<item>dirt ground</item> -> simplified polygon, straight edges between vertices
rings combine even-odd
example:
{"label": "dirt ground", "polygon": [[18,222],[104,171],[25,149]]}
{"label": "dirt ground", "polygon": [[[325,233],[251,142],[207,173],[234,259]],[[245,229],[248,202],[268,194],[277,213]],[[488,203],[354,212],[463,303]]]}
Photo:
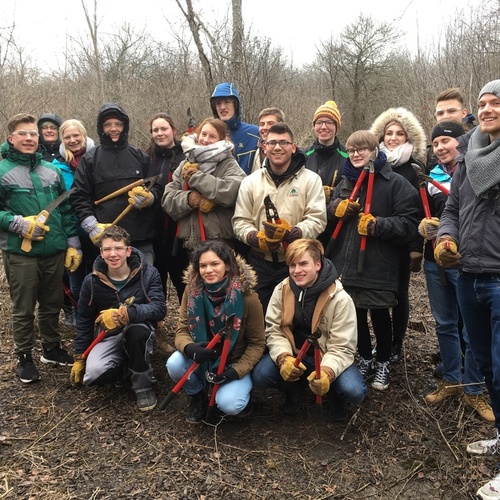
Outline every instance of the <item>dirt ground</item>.
{"label": "dirt ground", "polygon": [[[48,366],[39,362],[40,348],[34,354],[43,379],[34,385],[23,385],[16,377],[11,332],[10,301],[5,280],[0,278],[0,499],[251,499],[451,499],[474,498],[475,490],[495,471],[496,461],[467,457],[465,450],[468,441],[494,436],[494,427],[483,422],[457,398],[437,408],[427,407],[422,396],[437,384],[432,375],[437,349],[433,321],[429,313],[423,273],[412,276],[411,295],[412,309],[403,362],[391,367],[391,384],[386,392],[369,391],[367,398],[359,408],[352,408],[349,422],[334,425],[326,416],[320,421],[314,418],[312,395],[307,401],[302,412],[295,417],[284,417],[280,410],[281,396],[278,392],[255,392],[253,413],[245,419],[225,419],[216,426],[193,426],[184,422],[188,399],[182,392],[164,411],[157,410],[144,414],[136,410],[134,394],[125,388],[92,389],[70,387],[69,368]],[[174,331],[178,304],[175,294],[169,293],[167,318],[158,337],[155,355],[155,369],[158,380],[157,393],[160,402],[173,386],[164,369]],[[65,347],[71,349],[72,330],[61,323]]]}

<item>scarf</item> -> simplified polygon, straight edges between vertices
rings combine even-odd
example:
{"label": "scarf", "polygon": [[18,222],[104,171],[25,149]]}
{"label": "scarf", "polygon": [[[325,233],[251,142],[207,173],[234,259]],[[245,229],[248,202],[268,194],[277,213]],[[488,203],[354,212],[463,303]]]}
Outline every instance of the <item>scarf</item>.
{"label": "scarf", "polygon": [[[363,169],[354,167],[351,162],[349,158],[345,160],[344,169],[343,173],[345,177],[352,182],[356,183]],[[377,173],[380,171],[387,161],[387,158],[384,152],[380,151],[377,156],[374,163],[375,173]]]}
{"label": "scarf", "polygon": [[391,166],[392,168],[396,168],[408,162],[413,152],[413,145],[408,141],[403,144],[397,147],[393,151],[389,151],[382,141],[379,146],[380,151],[384,152],[387,157],[387,161]]}
{"label": "scarf", "polygon": [[[200,280],[193,280],[190,285],[187,305],[188,331],[195,342],[201,342],[209,340],[225,325],[226,318],[234,313],[235,317],[233,325],[230,352],[237,339],[240,330],[244,307],[244,300],[240,277],[236,276],[231,279],[228,274],[222,281],[212,284],[207,284]],[[217,359],[212,368],[218,365],[219,361]],[[207,333],[210,332],[210,339]]]}
{"label": "scarf", "polygon": [[76,168],[81,158],[85,153],[86,151],[86,147],[84,147],[77,151],[78,152],[73,153],[74,158],[73,159],[70,163],[70,167],[74,170],[76,170]]}
{"label": "scarf", "polygon": [[465,163],[467,167],[467,174],[473,190],[476,196],[485,199],[498,196],[500,192],[500,139],[497,139],[490,144],[489,134],[482,133],[478,127],[470,137],[468,151],[465,156]]}
{"label": "scarf", "polygon": [[231,142],[224,140],[205,146],[197,145],[197,138],[196,133],[192,135],[186,136],[182,139],[182,148],[186,156],[187,161],[191,163],[197,163],[199,166],[199,170],[205,173],[212,173],[219,162],[232,156],[232,151],[234,146]]}

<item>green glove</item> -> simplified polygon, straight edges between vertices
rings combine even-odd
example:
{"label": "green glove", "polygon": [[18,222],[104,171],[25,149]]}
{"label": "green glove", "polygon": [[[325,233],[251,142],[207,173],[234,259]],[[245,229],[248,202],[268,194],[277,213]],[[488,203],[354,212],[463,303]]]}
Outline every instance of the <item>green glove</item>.
{"label": "green glove", "polygon": [[86,366],[86,361],[83,359],[81,354],[77,355],[74,355],[74,362],[71,370],[70,377],[70,383],[73,385],[77,385],[82,384]]}
{"label": "green glove", "polygon": [[302,375],[306,369],[305,365],[301,361],[297,367],[294,365],[295,359],[293,356],[287,356],[282,364],[280,368],[280,374],[284,381],[289,382],[294,382],[298,380]]}

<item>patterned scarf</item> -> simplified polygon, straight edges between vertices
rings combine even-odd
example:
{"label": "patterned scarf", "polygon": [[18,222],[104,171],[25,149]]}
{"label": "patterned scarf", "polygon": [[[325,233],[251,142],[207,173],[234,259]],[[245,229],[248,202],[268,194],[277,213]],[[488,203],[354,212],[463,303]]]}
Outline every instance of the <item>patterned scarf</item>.
{"label": "patterned scarf", "polygon": [[232,156],[232,151],[234,146],[231,142],[223,140],[217,142],[206,146],[197,145],[197,137],[195,133],[194,135],[184,136],[182,140],[182,148],[187,160],[191,163],[199,163],[199,170],[205,173],[212,173],[215,169],[218,163],[223,160]]}
{"label": "patterned scarf", "polygon": [[[228,274],[222,281],[212,284],[205,283],[201,280],[193,280],[190,285],[187,305],[188,331],[195,342],[209,341],[217,332],[225,326],[226,318],[234,313],[235,317],[230,348],[231,351],[236,341],[240,330],[244,307],[244,301],[240,277],[236,276],[231,279]],[[218,365],[219,359],[213,364],[214,368]]]}

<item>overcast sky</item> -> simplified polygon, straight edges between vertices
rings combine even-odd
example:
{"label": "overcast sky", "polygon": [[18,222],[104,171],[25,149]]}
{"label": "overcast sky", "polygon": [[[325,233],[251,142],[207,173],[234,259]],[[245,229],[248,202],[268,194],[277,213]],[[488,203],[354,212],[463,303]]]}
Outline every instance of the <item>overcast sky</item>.
{"label": "overcast sky", "polygon": [[[345,26],[354,22],[361,12],[379,21],[394,22],[401,33],[403,43],[412,50],[416,50],[418,40],[421,47],[432,42],[437,43],[447,22],[452,18],[457,9],[470,9],[469,5],[479,5],[480,0],[356,0],[352,2],[333,0],[298,0],[294,2],[278,0],[243,0],[243,16],[246,29],[251,28],[253,34],[271,38],[274,44],[281,46],[297,66],[313,61],[319,41],[338,35]],[[45,63],[55,67],[63,61],[62,53],[66,36],[86,32],[82,9],[80,0],[2,0],[0,28],[16,23],[16,39],[38,62],[42,68]],[[98,0],[98,17],[101,21],[101,31],[111,33],[125,21],[132,23],[140,31],[144,26],[158,41],[168,41],[168,25],[165,19],[180,20],[179,10],[174,0]],[[227,14],[231,4],[231,0],[194,0],[195,6],[203,11],[203,19],[223,18]],[[93,5],[93,0],[86,0],[89,7]]]}

